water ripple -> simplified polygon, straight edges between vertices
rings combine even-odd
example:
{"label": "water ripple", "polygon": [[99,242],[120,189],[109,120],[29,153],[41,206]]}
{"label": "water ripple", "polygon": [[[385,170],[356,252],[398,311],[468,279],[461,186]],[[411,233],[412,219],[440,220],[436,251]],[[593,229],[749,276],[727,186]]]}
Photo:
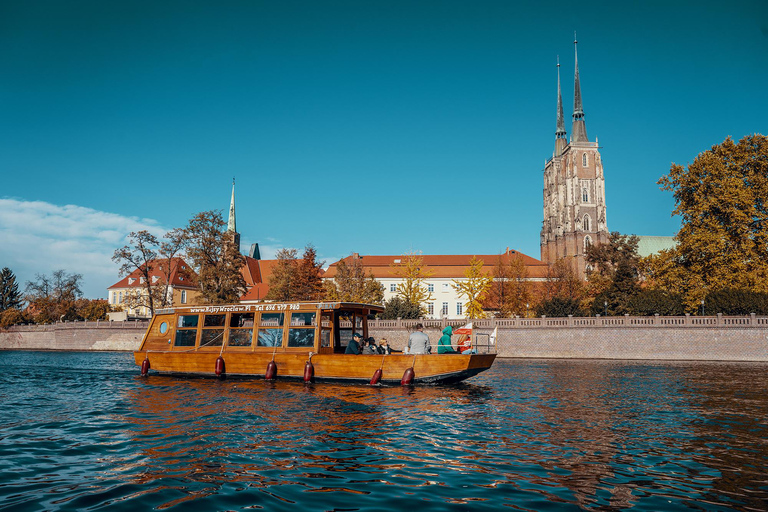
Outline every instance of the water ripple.
{"label": "water ripple", "polygon": [[188,510],[368,510],[418,509],[624,510],[762,510],[768,499],[768,424],[768,381],[765,364],[670,364],[592,361],[497,361],[492,370],[458,386],[403,388],[251,381],[139,377],[130,354],[1,352],[0,361],[0,509],[15,510]]}

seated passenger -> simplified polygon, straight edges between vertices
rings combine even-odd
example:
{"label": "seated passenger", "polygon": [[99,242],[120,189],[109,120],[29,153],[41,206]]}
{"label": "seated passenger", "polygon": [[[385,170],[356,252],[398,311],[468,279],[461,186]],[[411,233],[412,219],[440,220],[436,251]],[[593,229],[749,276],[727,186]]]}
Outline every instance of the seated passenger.
{"label": "seated passenger", "polygon": [[370,337],[365,340],[364,345],[362,351],[363,354],[377,354],[377,348],[375,343],[375,339],[372,337]]}
{"label": "seated passenger", "polygon": [[448,325],[442,332],[443,334],[438,342],[438,354],[455,354],[460,353],[453,349],[451,338],[453,331],[452,326]]}
{"label": "seated passenger", "polygon": [[360,344],[362,340],[362,335],[358,333],[354,333],[353,338],[348,344],[346,349],[345,354],[353,354],[357,355],[361,353],[361,349]]}
{"label": "seated passenger", "polygon": [[382,338],[378,347],[377,348],[377,352],[380,354],[388,355],[392,353],[392,350],[388,344],[388,340],[386,338]]}

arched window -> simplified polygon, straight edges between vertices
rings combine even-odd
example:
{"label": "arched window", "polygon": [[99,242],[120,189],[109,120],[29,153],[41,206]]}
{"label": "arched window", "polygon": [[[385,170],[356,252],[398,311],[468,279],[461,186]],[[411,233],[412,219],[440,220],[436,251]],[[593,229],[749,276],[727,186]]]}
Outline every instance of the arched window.
{"label": "arched window", "polygon": [[582,202],[584,203],[588,203],[589,201],[589,192],[587,187],[586,186],[582,188]]}
{"label": "arched window", "polygon": [[590,231],[590,219],[589,215],[585,215],[583,219],[583,230],[586,231]]}
{"label": "arched window", "polygon": [[584,251],[586,252],[588,248],[592,245],[591,237],[587,236],[585,236],[584,241]]}
{"label": "arched window", "polygon": [[588,157],[586,153],[582,155],[582,164],[585,168],[588,164]]}

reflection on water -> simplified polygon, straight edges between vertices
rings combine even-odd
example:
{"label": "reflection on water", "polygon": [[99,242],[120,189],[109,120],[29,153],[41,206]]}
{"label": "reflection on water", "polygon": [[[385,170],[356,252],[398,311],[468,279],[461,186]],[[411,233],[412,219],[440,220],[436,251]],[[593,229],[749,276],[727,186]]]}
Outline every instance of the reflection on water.
{"label": "reflection on water", "polygon": [[167,509],[224,510],[253,509],[365,510],[474,508],[491,510],[506,506],[519,510],[568,509],[616,510],[763,509],[768,496],[766,440],[768,403],[767,365],[753,364],[609,362],[605,361],[497,361],[491,370],[457,386],[402,388],[233,380],[182,379],[156,376],[140,379],[129,354],[110,354],[2,352],[0,362],[0,509],[29,510]]}

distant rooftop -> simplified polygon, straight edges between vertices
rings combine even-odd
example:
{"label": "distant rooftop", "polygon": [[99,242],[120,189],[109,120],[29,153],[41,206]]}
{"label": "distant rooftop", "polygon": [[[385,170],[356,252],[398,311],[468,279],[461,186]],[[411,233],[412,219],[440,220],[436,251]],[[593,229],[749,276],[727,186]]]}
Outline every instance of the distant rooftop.
{"label": "distant rooftop", "polygon": [[675,247],[676,243],[673,236],[638,236],[639,240],[638,245],[638,253],[640,257],[645,257],[659,252],[662,250],[671,249]]}

